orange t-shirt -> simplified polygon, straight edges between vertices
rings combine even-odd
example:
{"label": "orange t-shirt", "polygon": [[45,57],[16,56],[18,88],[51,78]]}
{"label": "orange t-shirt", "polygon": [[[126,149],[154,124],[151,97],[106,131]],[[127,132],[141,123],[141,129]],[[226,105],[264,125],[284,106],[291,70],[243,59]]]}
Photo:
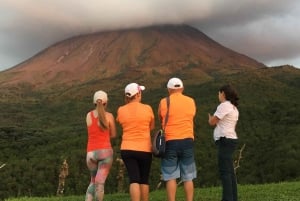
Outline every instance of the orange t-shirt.
{"label": "orange t-shirt", "polygon": [[95,117],[93,112],[92,110],[89,114],[91,115],[92,124],[87,128],[88,130],[88,135],[87,152],[96,150],[101,149],[111,149],[110,134],[108,129],[103,131],[99,126],[98,124],[99,120],[98,117]]}
{"label": "orange t-shirt", "polygon": [[121,125],[123,129],[123,132],[121,146],[121,150],[133,150],[138,151],[151,152],[151,146],[150,125],[151,121],[154,121],[154,116],[152,108],[148,105],[137,102],[132,102],[120,107],[119,108],[117,114],[117,120]]}
{"label": "orange t-shirt", "polygon": [[[180,93],[175,93],[170,95],[170,99],[169,114],[168,121],[165,129],[165,133],[166,141],[171,140],[189,138],[194,138],[194,127],[193,120],[196,112],[196,108],[195,103],[193,99]],[[163,98],[160,102],[159,107],[158,114],[162,122],[162,127],[163,129],[166,114],[167,110],[167,105],[166,98]]]}

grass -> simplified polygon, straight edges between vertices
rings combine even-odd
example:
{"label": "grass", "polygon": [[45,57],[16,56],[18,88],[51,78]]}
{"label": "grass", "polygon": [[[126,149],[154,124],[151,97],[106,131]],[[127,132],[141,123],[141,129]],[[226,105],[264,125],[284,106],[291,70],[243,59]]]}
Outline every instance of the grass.
{"label": "grass", "polygon": [[[239,185],[238,188],[239,197],[239,201],[300,201],[300,181],[297,182],[287,182],[270,184],[250,185]],[[217,201],[221,199],[221,187],[212,187],[210,188],[199,188],[195,189],[195,200],[200,201]],[[52,197],[33,197],[11,198],[4,200],[6,201],[80,201],[84,200],[84,195],[80,196],[74,196]],[[109,194],[105,195],[105,201],[130,201],[129,194]],[[165,190],[159,190],[150,192],[150,201],[166,201],[166,194]],[[179,187],[177,191],[177,201],[184,201],[184,192],[182,187]]]}

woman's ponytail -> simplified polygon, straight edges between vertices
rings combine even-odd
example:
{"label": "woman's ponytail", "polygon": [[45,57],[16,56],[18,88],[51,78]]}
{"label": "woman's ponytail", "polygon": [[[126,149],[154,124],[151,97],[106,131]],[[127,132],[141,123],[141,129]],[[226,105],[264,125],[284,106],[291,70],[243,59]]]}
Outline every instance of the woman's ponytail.
{"label": "woman's ponytail", "polygon": [[108,122],[106,118],[104,106],[102,103],[102,101],[97,101],[97,109],[99,121],[99,126],[100,126],[102,130],[107,130],[109,126],[108,127]]}

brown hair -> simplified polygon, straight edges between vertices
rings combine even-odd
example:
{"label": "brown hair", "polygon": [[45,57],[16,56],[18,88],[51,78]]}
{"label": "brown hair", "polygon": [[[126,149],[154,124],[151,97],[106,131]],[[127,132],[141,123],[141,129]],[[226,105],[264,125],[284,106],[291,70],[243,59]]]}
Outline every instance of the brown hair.
{"label": "brown hair", "polygon": [[125,103],[129,103],[136,98],[137,95],[141,93],[141,92],[138,93],[130,97],[125,94]]}
{"label": "brown hair", "polygon": [[229,84],[225,84],[227,85],[223,85],[219,90],[220,92],[224,92],[225,96],[225,99],[229,101],[234,105],[237,107],[238,105],[238,100],[239,100],[236,90]]}

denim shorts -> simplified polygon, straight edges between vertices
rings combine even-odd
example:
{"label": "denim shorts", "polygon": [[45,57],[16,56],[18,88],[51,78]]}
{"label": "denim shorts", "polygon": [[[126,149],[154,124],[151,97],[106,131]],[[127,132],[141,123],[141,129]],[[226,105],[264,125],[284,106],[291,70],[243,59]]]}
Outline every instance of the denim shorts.
{"label": "denim shorts", "polygon": [[177,140],[170,140],[166,142],[166,150],[165,155],[162,159],[161,164],[161,169],[163,177],[163,180],[166,181],[174,179],[181,178],[182,181],[190,181],[196,178],[197,173],[196,168],[194,157],[193,143],[193,139],[189,138],[185,139]]}

